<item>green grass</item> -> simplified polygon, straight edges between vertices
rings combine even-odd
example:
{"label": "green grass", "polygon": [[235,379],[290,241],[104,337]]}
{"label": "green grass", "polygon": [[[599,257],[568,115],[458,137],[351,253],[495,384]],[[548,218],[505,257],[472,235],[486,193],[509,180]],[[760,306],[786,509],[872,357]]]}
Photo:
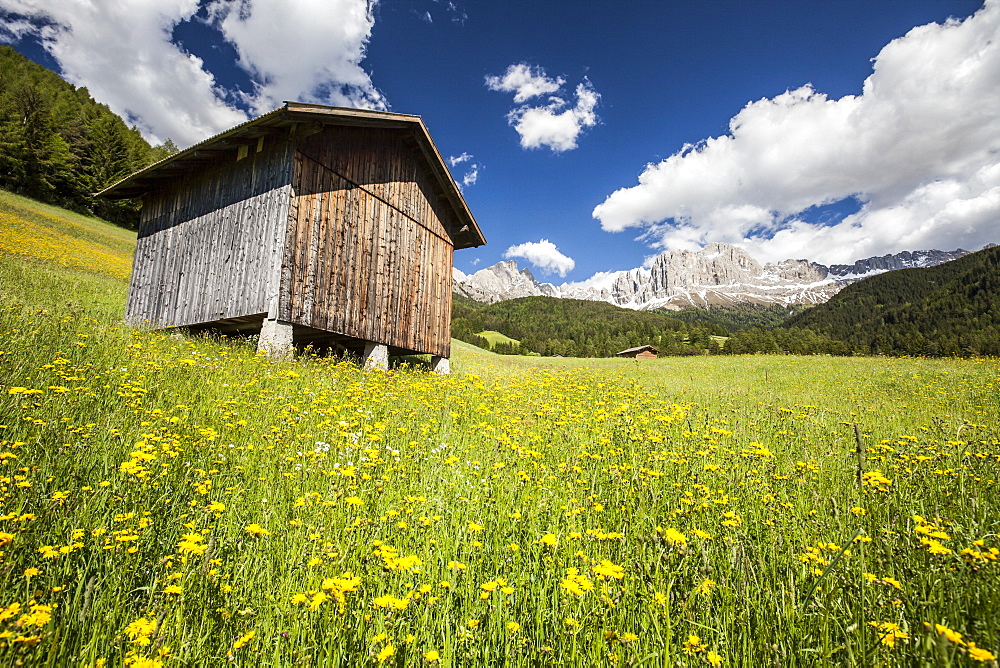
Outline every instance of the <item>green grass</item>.
{"label": "green grass", "polygon": [[491,347],[500,344],[519,344],[520,341],[507,336],[500,332],[490,330],[486,330],[478,333],[478,335],[486,339],[490,343]]}
{"label": "green grass", "polygon": [[[767,356],[663,358],[651,361],[501,356],[454,341],[451,377],[412,370],[367,373],[333,359],[272,360],[258,355],[250,343],[140,331],[121,324],[126,284],[91,268],[47,264],[0,251],[0,656],[1,665],[117,665],[159,660],[163,665],[430,665],[425,654],[441,665],[946,665],[969,665],[1000,648],[999,563],[1000,365],[997,361]],[[934,627],[964,634],[961,645]],[[859,462],[855,425],[865,448]]]}

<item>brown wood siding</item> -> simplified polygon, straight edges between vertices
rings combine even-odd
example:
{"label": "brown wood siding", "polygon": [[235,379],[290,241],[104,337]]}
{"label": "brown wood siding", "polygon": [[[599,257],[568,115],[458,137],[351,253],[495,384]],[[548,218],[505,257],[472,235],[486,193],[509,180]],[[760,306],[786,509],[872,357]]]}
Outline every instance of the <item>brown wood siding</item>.
{"label": "brown wood siding", "polygon": [[649,351],[644,351],[634,355],[638,359],[656,359],[657,355]]}
{"label": "brown wood siding", "polygon": [[377,198],[390,203],[402,213],[440,235],[449,237],[446,226],[453,220],[439,202],[444,196],[433,175],[424,166],[424,161],[414,140],[408,131],[382,128],[347,127],[329,127],[323,131],[299,141],[298,150],[348,181],[358,184]]}
{"label": "brown wood siding", "polygon": [[145,195],[126,312],[126,320],[164,327],[183,326],[277,310],[278,273],[289,214],[291,173],[290,142],[273,139],[259,154],[252,149],[247,157],[236,162],[236,147],[227,159],[194,175],[173,181]]}
{"label": "brown wood siding", "polygon": [[415,150],[403,133],[385,129],[334,128],[302,140],[294,159],[293,194],[283,270],[280,319],[406,350],[449,356],[453,243],[447,231],[453,223],[447,219],[429,175],[423,173]]}

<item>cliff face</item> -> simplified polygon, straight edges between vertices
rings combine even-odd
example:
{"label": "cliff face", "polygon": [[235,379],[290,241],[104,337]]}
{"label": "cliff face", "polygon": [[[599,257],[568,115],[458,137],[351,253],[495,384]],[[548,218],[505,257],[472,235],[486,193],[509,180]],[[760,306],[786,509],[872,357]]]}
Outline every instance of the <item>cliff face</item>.
{"label": "cliff face", "polygon": [[[777,265],[760,263],[741,248],[716,242],[699,251],[670,251],[659,256],[648,270],[639,269],[626,272],[615,282],[612,290],[614,303],[621,305],[632,305],[636,308],[676,305],[713,305],[748,301],[800,303],[802,288],[827,280],[826,267],[800,260],[786,260]],[[808,303],[816,300],[805,297]]]}
{"label": "cliff face", "polygon": [[777,263],[761,264],[740,247],[715,242],[698,251],[670,251],[658,256],[650,267],[609,273],[584,282],[558,286],[538,282],[528,269],[519,270],[515,261],[501,262],[468,276],[456,271],[454,292],[488,303],[521,297],[538,295],[603,301],[634,309],[699,307],[745,303],[807,304],[824,302],[847,284],[873,274],[904,268],[936,265],[968,254],[965,250],[905,252],[860,260],[851,265],[826,266],[806,260],[787,260]]}
{"label": "cliff face", "polygon": [[550,284],[538,282],[527,268],[520,270],[514,260],[503,261],[467,276],[463,274],[460,280],[457,274],[453,282],[454,292],[481,302],[492,303],[521,297],[542,295],[556,297],[560,296],[555,287]]}

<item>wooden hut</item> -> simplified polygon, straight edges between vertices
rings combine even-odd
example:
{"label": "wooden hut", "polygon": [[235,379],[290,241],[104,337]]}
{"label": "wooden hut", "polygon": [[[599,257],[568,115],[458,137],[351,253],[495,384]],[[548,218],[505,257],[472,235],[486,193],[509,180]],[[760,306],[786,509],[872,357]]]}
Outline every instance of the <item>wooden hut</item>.
{"label": "wooden hut", "polygon": [[98,195],[110,198],[142,198],[141,219],[125,319],[159,328],[177,327],[259,336],[259,348],[279,354],[305,344],[354,352],[366,359],[368,366],[387,367],[389,354],[432,354],[436,370],[447,373],[450,348],[453,250],[487,243],[420,117],[290,102],[284,106],[181,151],[116,183]]}
{"label": "wooden hut", "polygon": [[659,352],[657,349],[650,345],[645,345],[628,349],[616,353],[616,356],[639,359],[656,359]]}

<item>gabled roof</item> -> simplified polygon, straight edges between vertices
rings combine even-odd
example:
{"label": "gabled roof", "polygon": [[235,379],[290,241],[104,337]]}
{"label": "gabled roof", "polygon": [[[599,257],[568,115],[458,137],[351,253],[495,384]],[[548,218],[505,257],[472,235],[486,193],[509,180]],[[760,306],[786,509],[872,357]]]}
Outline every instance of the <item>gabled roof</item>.
{"label": "gabled roof", "polygon": [[420,116],[330,106],[297,102],[285,102],[284,106],[218,134],[132,174],[96,194],[109,199],[125,199],[140,196],[150,190],[157,181],[185,175],[214,160],[224,153],[231,152],[260,138],[302,123],[362,127],[396,128],[409,131],[456,217],[458,233],[455,240],[457,248],[481,246],[487,243]]}
{"label": "gabled roof", "polygon": [[659,353],[658,349],[657,349],[650,345],[643,345],[618,352],[616,355],[623,355],[631,353],[637,353],[646,350],[650,351],[657,354]]}

